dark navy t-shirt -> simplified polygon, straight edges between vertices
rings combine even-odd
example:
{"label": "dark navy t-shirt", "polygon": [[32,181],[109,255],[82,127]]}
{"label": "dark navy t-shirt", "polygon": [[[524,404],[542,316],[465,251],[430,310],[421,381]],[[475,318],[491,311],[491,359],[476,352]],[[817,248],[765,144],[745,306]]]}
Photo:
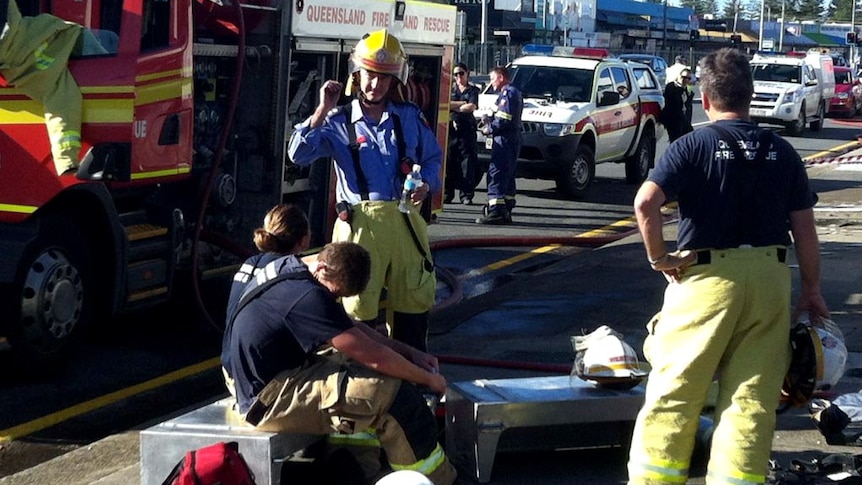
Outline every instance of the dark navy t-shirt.
{"label": "dark navy t-shirt", "polygon": [[723,141],[717,131],[707,127],[688,134],[671,144],[658,162],[648,179],[661,187],[668,200],[678,200],[680,209],[678,249],[731,248],[746,244],[754,246],[790,245],[789,216],[791,212],[813,207],[818,197],[811,191],[803,162],[792,146],[778,135],[770,134],[765,138],[770,145],[765,158],[758,164],[752,163],[759,145],[758,138],[762,130],[753,123],[740,120],[716,121],[728,131],[742,148],[746,161],[735,160],[733,149]]}
{"label": "dark navy t-shirt", "polygon": [[223,363],[234,380],[240,412],[246,412],[256,396],[272,378],[283,371],[299,367],[304,364],[309,356],[334,337],[353,327],[353,323],[331,292],[315,280],[297,256],[288,256],[277,269],[277,274],[288,272],[302,274],[302,279],[289,279],[278,282],[240,310],[224,341],[223,355],[228,356],[227,362]]}

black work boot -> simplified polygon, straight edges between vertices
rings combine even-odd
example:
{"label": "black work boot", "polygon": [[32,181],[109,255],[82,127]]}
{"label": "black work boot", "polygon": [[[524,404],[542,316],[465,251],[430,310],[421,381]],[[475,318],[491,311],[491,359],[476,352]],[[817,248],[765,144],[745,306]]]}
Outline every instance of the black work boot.
{"label": "black work boot", "polygon": [[502,208],[495,208],[497,207],[489,209],[482,217],[476,219],[476,224],[499,225],[503,225],[512,223],[511,215],[508,210]]}

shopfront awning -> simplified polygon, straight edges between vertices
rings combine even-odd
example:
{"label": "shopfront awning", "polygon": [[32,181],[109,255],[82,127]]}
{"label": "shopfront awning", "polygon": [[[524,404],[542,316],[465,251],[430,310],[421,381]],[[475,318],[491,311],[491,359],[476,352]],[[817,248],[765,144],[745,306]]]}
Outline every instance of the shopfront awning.
{"label": "shopfront awning", "polygon": [[803,32],[804,37],[808,37],[816,45],[826,47],[836,47],[841,46],[842,48],[845,44],[845,39],[840,39],[836,37],[830,36],[825,34],[809,32]]}
{"label": "shopfront awning", "polygon": [[[719,42],[724,41],[730,42],[730,36],[734,34],[733,32],[724,32],[712,31],[704,29],[699,29],[700,35],[700,40],[703,41]],[[758,43],[758,38],[742,31],[736,33],[736,35],[740,35],[743,43]]]}

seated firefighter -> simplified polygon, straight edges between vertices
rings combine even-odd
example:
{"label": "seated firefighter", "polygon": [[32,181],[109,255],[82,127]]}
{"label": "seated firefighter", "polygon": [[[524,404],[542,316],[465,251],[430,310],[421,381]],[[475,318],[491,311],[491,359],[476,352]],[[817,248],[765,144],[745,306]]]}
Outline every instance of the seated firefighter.
{"label": "seated firefighter", "polygon": [[248,424],[265,431],[370,436],[379,441],[393,470],[419,470],[436,485],[451,485],[457,476],[436,439],[436,420],[417,384],[443,394],[447,381],[438,372],[437,358],[402,343],[385,337],[364,324],[350,319],[336,298],[359,294],[369,282],[371,263],[369,253],[356,243],[338,242],[326,245],[313,262],[305,262],[294,254],[272,261],[256,273],[237,302],[228,302],[234,309],[228,317],[222,355],[227,384],[237,400],[237,410]]}
{"label": "seated firefighter", "polygon": [[67,22],[53,15],[43,14],[31,17],[22,17],[15,0],[0,0],[0,72],[8,85],[12,85],[29,97],[43,104],[45,121],[51,145],[53,160],[58,175],[76,174],[81,146],[82,93],[67,67],[68,59],[81,38],[82,27],[78,24]]}

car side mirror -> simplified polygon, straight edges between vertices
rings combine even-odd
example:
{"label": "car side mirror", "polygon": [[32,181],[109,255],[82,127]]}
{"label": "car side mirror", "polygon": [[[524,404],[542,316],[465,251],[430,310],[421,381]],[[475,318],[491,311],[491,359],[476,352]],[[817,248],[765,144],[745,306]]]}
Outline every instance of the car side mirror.
{"label": "car side mirror", "polygon": [[605,91],[601,93],[601,95],[597,106],[608,106],[618,104],[621,98],[620,94],[615,91]]}

